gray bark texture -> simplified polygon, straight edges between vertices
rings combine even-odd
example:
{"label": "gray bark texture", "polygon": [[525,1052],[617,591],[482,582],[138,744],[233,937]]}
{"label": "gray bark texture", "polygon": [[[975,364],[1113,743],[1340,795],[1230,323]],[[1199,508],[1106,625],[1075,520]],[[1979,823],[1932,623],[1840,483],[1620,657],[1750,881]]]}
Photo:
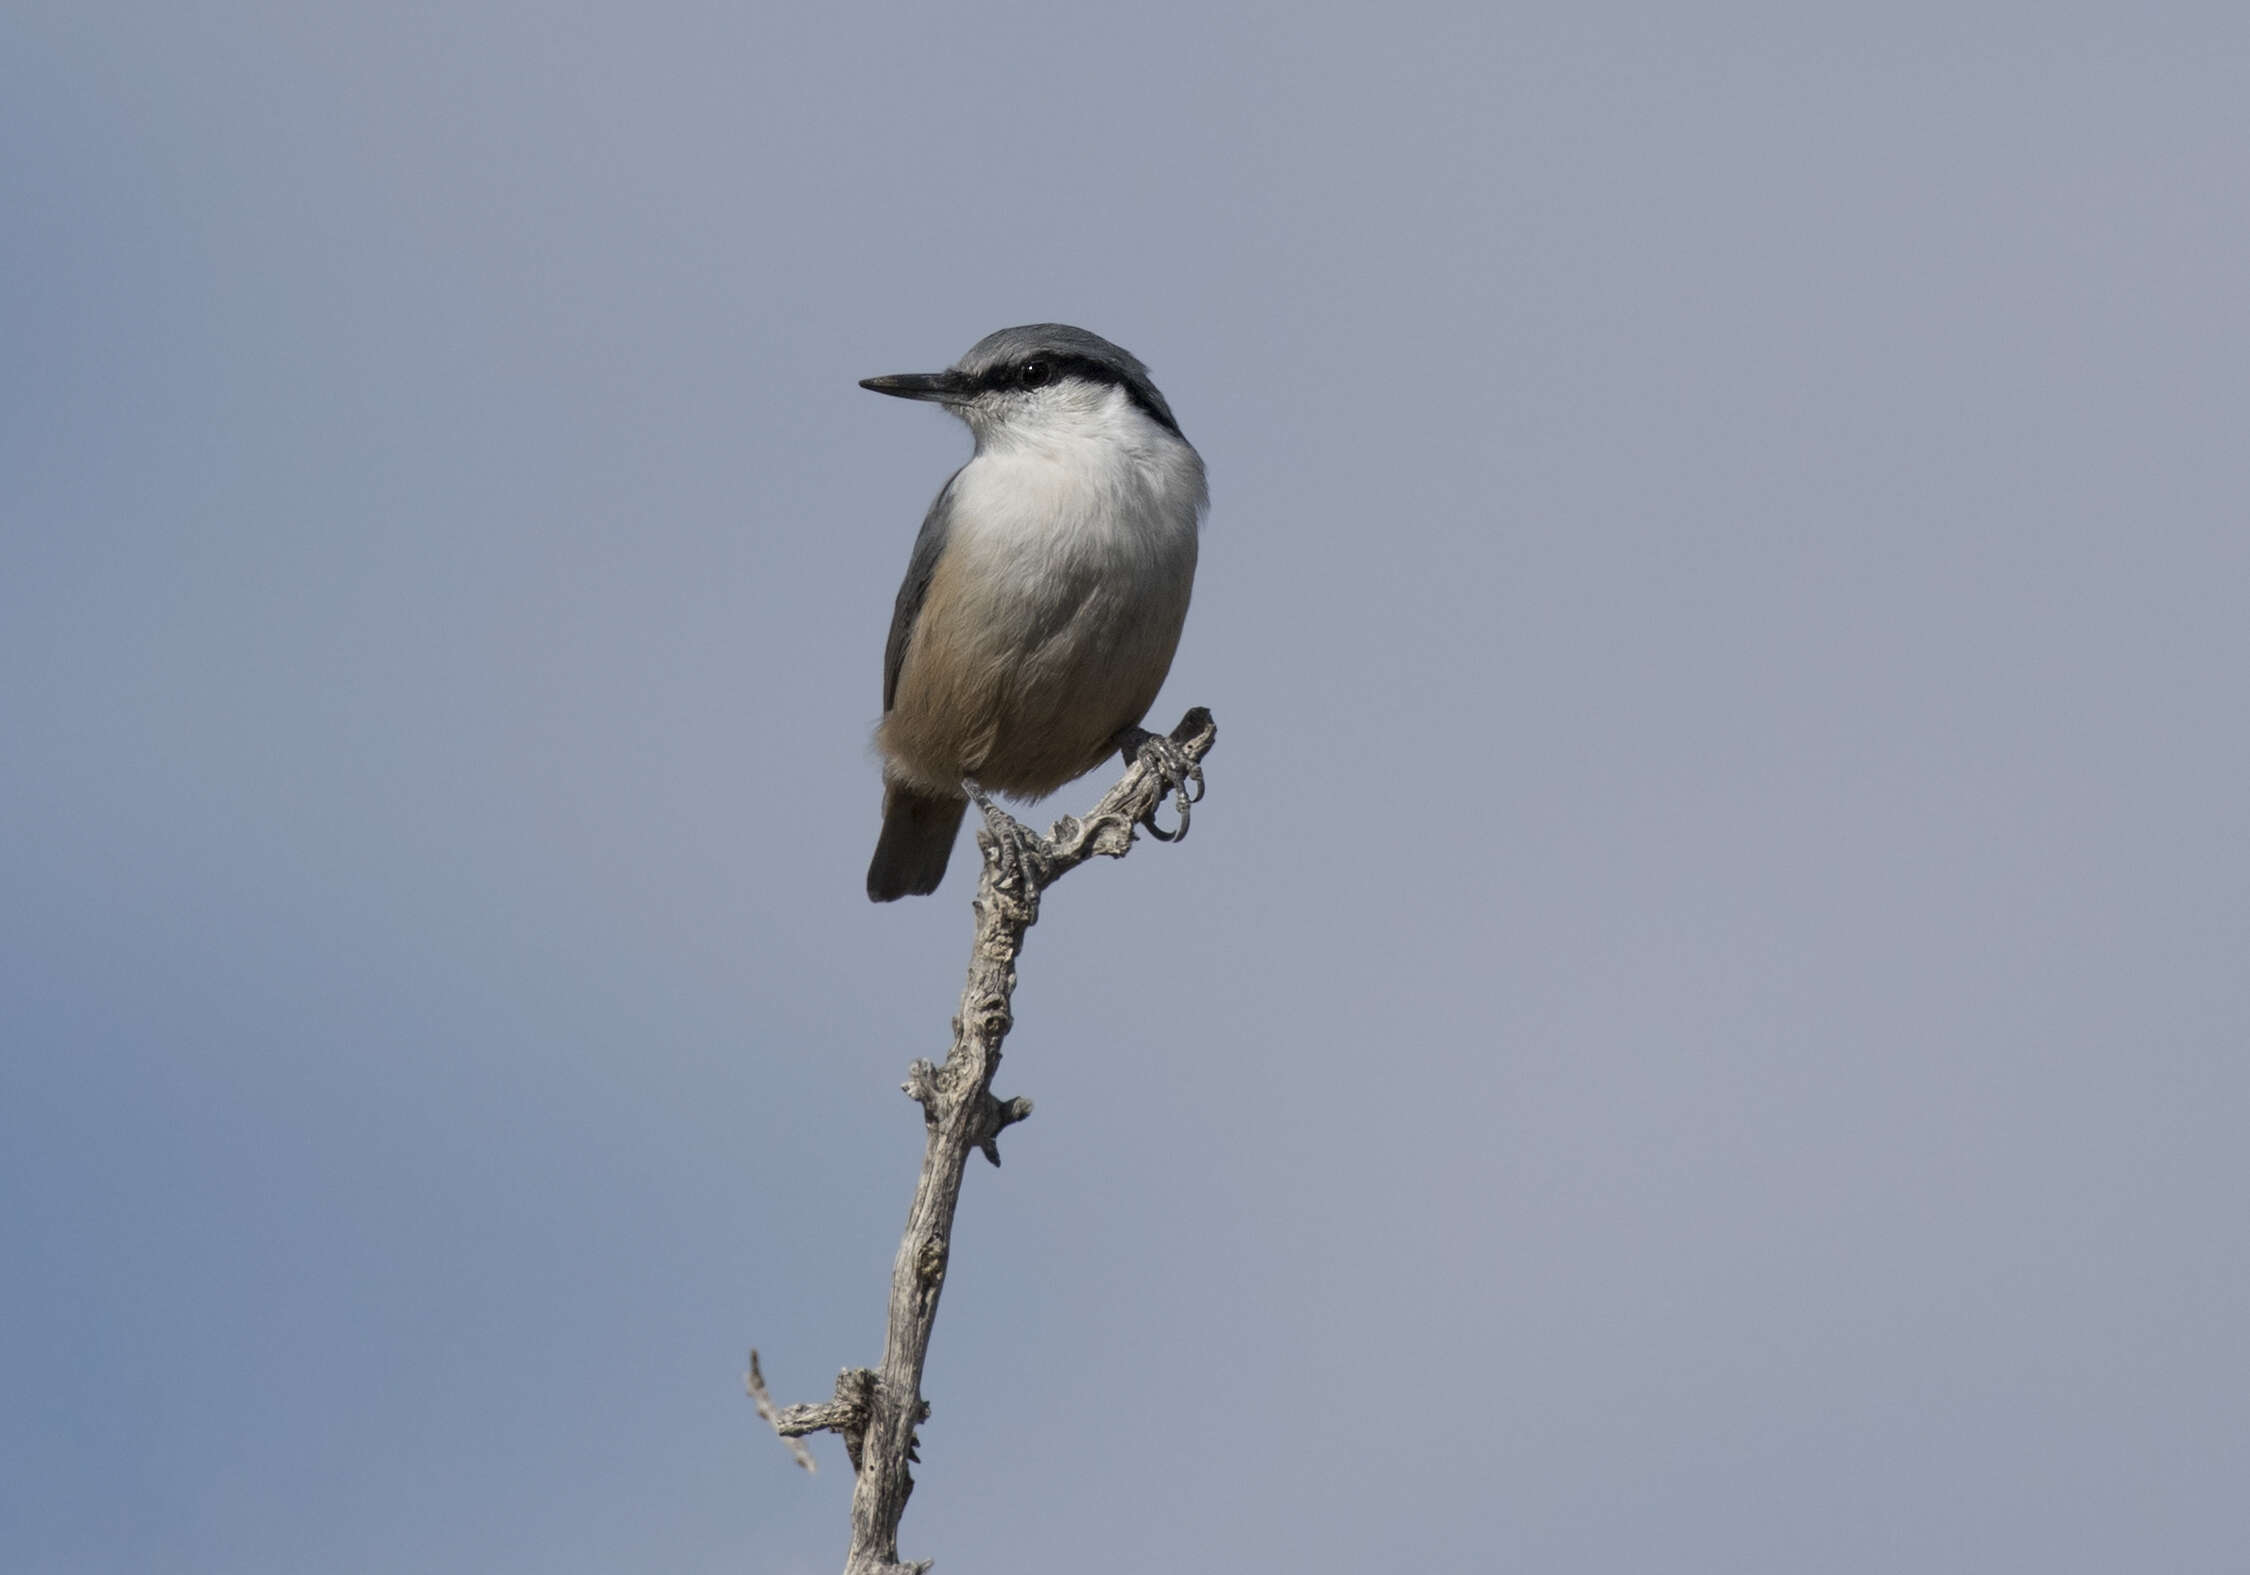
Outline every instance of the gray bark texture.
{"label": "gray bark texture", "polygon": [[[990,1092],[1011,1021],[1016,959],[1048,885],[1095,856],[1124,857],[1139,825],[1166,842],[1185,836],[1190,805],[1202,790],[1201,760],[1214,744],[1217,730],[1208,710],[1190,710],[1168,738],[1137,733],[1126,743],[1131,766],[1087,816],[1058,820],[1046,838],[1037,838],[989,805],[978,840],[984,858],[974,905],[975,939],[949,1052],[941,1066],[917,1059],[902,1087],[924,1109],[925,1157],[893,1270],[885,1348],[880,1369],[845,1369],[826,1404],[792,1406],[768,1417],[785,1440],[828,1429],[840,1434],[856,1474],[846,1575],[919,1575],[930,1562],[900,1563],[897,1532],[912,1486],[918,1426],[930,1413],[919,1386],[948,1261],[953,1222],[968,1155],[977,1150],[998,1165],[997,1135],[1032,1112],[1028,1098],[998,1099]],[[1154,819],[1166,799],[1176,795],[1180,825],[1168,833]]]}

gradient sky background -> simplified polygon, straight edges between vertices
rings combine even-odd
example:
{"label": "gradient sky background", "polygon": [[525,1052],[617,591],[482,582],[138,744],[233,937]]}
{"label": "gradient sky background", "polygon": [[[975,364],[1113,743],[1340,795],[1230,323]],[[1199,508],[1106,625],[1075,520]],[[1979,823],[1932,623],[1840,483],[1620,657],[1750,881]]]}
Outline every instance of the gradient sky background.
{"label": "gradient sky background", "polygon": [[1194,617],[1156,721],[1208,703],[1223,727],[1194,837],[1073,878],[1031,938],[1002,1092],[1038,1100],[1000,1170],[971,1174],[927,1388],[935,1407],[902,1548],[947,1570],[2240,1571],[2250,1524],[2250,15],[2240,7],[1419,6],[13,4],[0,17],[0,1557],[18,1573],[827,1572],[841,1565],[850,1474],[833,1439],[805,1478],[740,1396],[749,1343],[787,1401],[878,1355],[885,1281],[921,1149],[905,1064],[941,1052],[969,938],[963,876],[930,901],[867,905],[880,645],[911,535],[967,434],[854,381],[941,365],[1004,323],[1078,321],[1144,356],[1210,464],[1215,502]]}

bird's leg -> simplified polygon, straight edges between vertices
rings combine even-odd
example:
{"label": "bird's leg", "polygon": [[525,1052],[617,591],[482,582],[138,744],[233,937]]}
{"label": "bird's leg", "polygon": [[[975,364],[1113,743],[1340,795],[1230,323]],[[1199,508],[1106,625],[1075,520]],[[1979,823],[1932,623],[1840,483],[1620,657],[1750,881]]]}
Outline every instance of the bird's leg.
{"label": "bird's leg", "polygon": [[[1169,842],[1183,839],[1189,829],[1190,807],[1204,795],[1204,778],[1201,766],[1175,740],[1133,725],[1121,730],[1113,741],[1125,765],[1144,764],[1160,779],[1163,789],[1140,824],[1159,840]],[[1175,798],[1178,806],[1178,826],[1168,833],[1157,824],[1155,816],[1167,798]]]}
{"label": "bird's leg", "polygon": [[978,841],[991,847],[999,867],[999,884],[1013,884],[1026,894],[1035,897],[1043,885],[1053,864],[1053,848],[1049,841],[1015,819],[992,799],[974,779],[963,779],[963,791],[980,810],[985,824]]}

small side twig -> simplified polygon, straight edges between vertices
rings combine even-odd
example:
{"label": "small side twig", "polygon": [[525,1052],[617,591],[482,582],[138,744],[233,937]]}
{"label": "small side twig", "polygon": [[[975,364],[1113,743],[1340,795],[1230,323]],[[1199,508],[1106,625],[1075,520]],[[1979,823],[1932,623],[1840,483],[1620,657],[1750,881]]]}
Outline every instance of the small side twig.
{"label": "small side twig", "polygon": [[[773,1402],[764,1379],[757,1350],[753,1346],[749,1353],[748,1369],[745,1377],[746,1391],[755,1404],[759,1414],[772,1425],[798,1465],[809,1473],[817,1473],[817,1464],[813,1456],[797,1439],[802,1433],[790,1431]],[[796,1407],[791,1410],[806,1410],[812,1408]]]}

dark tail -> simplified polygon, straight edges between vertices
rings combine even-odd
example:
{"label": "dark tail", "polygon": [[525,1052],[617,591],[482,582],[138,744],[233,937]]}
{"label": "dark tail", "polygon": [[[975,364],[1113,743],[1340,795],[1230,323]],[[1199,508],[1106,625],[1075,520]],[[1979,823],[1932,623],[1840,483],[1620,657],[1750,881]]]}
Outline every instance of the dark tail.
{"label": "dark tail", "polygon": [[967,804],[962,796],[932,796],[897,783],[886,786],[883,826],[867,877],[867,893],[872,902],[888,902],[908,894],[919,895],[934,892],[942,880]]}

